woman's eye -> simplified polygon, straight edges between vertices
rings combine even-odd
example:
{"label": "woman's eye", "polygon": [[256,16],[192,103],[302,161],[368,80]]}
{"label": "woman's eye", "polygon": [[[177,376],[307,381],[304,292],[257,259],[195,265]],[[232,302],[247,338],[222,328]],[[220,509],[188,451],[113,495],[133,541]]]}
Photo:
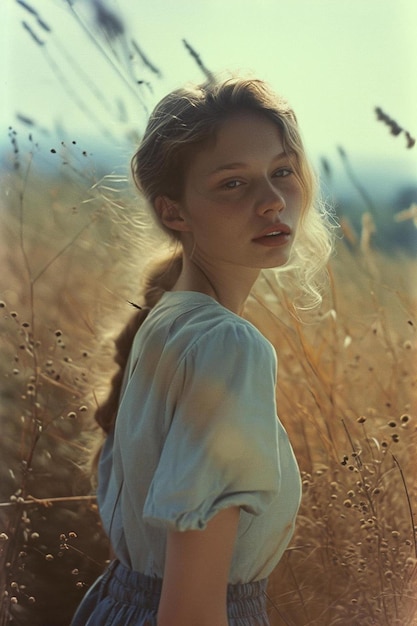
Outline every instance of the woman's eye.
{"label": "woman's eye", "polygon": [[285,177],[291,175],[293,172],[292,168],[286,167],[285,168],[281,168],[274,172],[274,177]]}
{"label": "woman's eye", "polygon": [[225,182],[223,185],[224,188],[229,189],[235,189],[243,184],[241,181],[237,180],[232,180]]}

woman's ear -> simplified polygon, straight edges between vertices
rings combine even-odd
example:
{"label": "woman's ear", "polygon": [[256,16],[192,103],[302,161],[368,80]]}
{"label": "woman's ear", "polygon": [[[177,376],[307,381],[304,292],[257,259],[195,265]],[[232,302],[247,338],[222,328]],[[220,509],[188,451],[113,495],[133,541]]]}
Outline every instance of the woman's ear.
{"label": "woman's ear", "polygon": [[156,196],[154,203],[154,208],[160,220],[165,227],[172,230],[185,232],[189,232],[191,229],[182,213],[178,202],[172,200],[166,196]]}

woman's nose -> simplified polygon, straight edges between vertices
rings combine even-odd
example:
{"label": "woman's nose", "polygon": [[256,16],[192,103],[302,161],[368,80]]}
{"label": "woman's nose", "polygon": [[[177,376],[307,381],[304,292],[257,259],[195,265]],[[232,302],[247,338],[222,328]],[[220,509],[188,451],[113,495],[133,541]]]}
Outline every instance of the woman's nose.
{"label": "woman's nose", "polygon": [[285,207],[285,201],[282,192],[278,189],[272,184],[267,180],[263,185],[260,186],[258,198],[257,209],[260,214],[263,214],[269,212],[281,212]]}

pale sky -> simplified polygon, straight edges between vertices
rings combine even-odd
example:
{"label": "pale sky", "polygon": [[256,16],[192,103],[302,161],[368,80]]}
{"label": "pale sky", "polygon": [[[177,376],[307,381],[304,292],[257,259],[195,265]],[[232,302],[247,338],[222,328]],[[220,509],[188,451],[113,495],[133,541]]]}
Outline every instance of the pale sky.
{"label": "pale sky", "polygon": [[[189,81],[202,81],[204,77],[182,44],[183,37],[198,51],[207,67],[213,72],[236,71],[265,79],[289,100],[296,111],[307,147],[312,154],[334,157],[337,145],[342,145],[353,158],[389,158],[415,170],[417,147],[407,152],[404,136],[392,137],[387,127],[377,122],[373,109],[378,105],[415,136],[417,132],[417,1],[411,0],[101,0],[111,9],[118,9],[124,18],[129,40],[135,38],[142,50],[162,72],[163,79],[157,78],[137,63],[137,76],[152,82],[153,96],[146,87],[140,87],[148,110],[168,91]],[[0,114],[3,131],[1,143],[7,138],[7,128],[11,123],[18,129],[25,130],[15,119],[15,111],[33,119],[42,127],[52,129],[59,125],[76,137],[81,134],[96,135],[106,127],[120,144],[130,131],[143,128],[147,116],[129,90],[99,53],[72,16],[66,0],[26,0],[54,32],[48,33],[37,24],[36,18],[13,0],[1,0],[3,18],[0,27],[2,52],[0,69],[1,89],[6,94]],[[127,122],[119,123],[113,113],[117,99],[122,100],[128,116]],[[73,0],[73,7],[88,20],[90,0]],[[45,45],[37,46],[22,25],[25,20]],[[81,112],[77,103],[81,101],[89,111],[90,119]],[[76,102],[68,96],[64,80],[73,92]],[[95,94],[86,85],[94,86]]]}

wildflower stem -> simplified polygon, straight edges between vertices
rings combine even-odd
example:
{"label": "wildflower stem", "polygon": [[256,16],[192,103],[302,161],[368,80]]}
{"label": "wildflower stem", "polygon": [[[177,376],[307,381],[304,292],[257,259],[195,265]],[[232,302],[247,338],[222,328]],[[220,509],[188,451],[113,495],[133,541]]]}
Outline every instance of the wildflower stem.
{"label": "wildflower stem", "polygon": [[366,190],[357,178],[355,173],[352,167],[348,156],[345,150],[339,145],[338,151],[345,169],[347,175],[353,186],[357,191],[368,208],[373,217],[375,218],[377,214],[376,208],[371,198]]}
{"label": "wildflower stem", "polygon": [[394,461],[397,466],[400,473],[405,492],[407,501],[411,524],[412,533],[414,545],[415,558],[417,558],[417,546],[416,533],[414,527],[414,515],[408,490],[403,471],[399,462],[395,455],[391,453]]}
{"label": "wildflower stem", "polygon": [[133,87],[130,81],[128,81],[124,75],[106,52],[104,48],[100,44],[95,36],[91,32],[82,20],[78,14],[75,10],[71,2],[67,0],[67,4],[70,10],[77,22],[90,40],[107,62],[117,74],[122,81],[140,104],[146,113],[146,108],[142,100],[139,96],[137,91]]}
{"label": "wildflower stem", "polygon": [[0,507],[4,508],[9,507],[20,505],[29,505],[38,504],[48,507],[55,503],[60,503],[88,501],[96,502],[96,496],[92,495],[80,496],[54,497],[50,498],[43,498],[39,499],[29,495],[26,499],[22,501],[10,502],[4,502],[0,503]]}

